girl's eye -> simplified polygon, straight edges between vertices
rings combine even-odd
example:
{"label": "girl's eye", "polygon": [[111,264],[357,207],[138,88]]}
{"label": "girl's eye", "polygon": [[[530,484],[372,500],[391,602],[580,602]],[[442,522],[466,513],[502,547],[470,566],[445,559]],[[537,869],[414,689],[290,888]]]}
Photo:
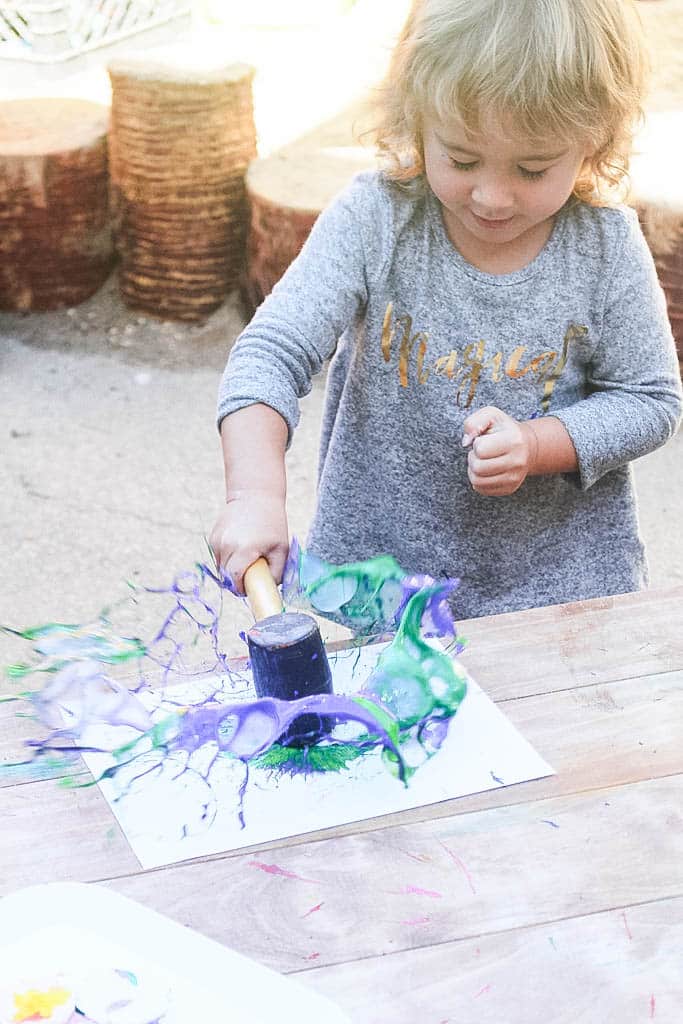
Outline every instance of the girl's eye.
{"label": "girl's eye", "polygon": [[539,170],[532,170],[519,166],[519,169],[521,176],[529,180],[537,180],[541,178],[545,175],[547,169]]}
{"label": "girl's eye", "polygon": [[450,162],[452,166],[459,170],[463,171],[467,171],[473,169],[476,165],[477,161],[465,162],[459,161],[452,157],[450,157]]}

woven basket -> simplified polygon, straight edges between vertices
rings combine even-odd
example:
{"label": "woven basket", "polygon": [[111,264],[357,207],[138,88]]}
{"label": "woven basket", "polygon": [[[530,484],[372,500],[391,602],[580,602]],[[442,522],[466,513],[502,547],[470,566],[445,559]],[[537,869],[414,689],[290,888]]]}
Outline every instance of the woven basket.
{"label": "woven basket", "polygon": [[199,321],[223,303],[228,292],[237,284],[244,264],[248,215],[244,180],[247,166],[257,153],[251,87],[253,68],[240,64],[197,70],[172,57],[118,61],[109,65],[112,88],[112,116],[110,134],[110,169],[117,250],[121,258],[120,283],[122,297],[129,306],[169,319]]}

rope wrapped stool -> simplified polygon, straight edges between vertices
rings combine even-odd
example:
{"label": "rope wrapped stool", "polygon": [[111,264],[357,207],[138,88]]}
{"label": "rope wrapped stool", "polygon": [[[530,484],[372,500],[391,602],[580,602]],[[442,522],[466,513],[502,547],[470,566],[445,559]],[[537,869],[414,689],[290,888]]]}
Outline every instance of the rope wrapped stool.
{"label": "rope wrapped stool", "polygon": [[242,63],[206,70],[183,64],[182,58],[166,55],[154,59],[134,58],[112,62],[108,68],[112,86],[112,120],[110,138],[110,168],[117,249],[121,259],[120,290],[126,305],[164,318],[197,322],[219,307],[238,280],[244,264],[247,212],[244,178],[247,166],[257,153],[251,87],[254,70]]}
{"label": "rope wrapped stool", "polygon": [[631,193],[628,201],[636,208],[642,228],[655,261],[659,280],[666,296],[668,313],[677,347],[679,362],[683,365],[683,180],[680,169],[683,156],[683,111],[649,113],[644,130],[638,136],[635,155],[630,165]]}
{"label": "rope wrapped stool", "polygon": [[111,270],[114,259],[108,203],[107,137],[109,107],[77,99],[37,98],[0,102],[0,310],[22,312],[51,310],[80,303],[97,291]]}
{"label": "rope wrapped stool", "polygon": [[247,244],[247,269],[241,293],[250,315],[269,293],[299,252],[319,214],[349,182],[355,173],[377,166],[372,151],[353,142],[353,126],[356,110],[352,109],[298,141],[250,164],[246,179],[250,216]]}

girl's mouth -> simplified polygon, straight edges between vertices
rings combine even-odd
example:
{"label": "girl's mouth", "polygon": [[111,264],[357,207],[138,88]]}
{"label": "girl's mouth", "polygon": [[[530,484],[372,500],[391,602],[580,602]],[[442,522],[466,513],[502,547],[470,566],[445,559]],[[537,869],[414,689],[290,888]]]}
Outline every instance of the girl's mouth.
{"label": "girl's mouth", "polygon": [[476,222],[486,228],[495,229],[508,225],[512,219],[512,217],[497,219],[484,218],[479,216],[472,211],[472,215]]}

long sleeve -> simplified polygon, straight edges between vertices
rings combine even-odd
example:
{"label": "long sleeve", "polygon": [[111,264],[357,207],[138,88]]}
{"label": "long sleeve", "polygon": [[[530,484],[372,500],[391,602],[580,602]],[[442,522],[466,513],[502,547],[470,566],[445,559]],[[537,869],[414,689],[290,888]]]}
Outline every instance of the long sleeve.
{"label": "long sleeve", "polygon": [[218,420],[243,407],[257,402],[267,404],[281,414],[288,424],[290,438],[299,418],[298,399],[310,392],[312,376],[320,371],[325,361],[333,352],[340,336],[355,320],[367,302],[371,273],[377,271],[385,256],[381,251],[382,216],[372,184],[365,175],[360,175],[318,219],[300,254],[257,311],[254,317],[235,343],[221,383],[218,405]]}
{"label": "long sleeve", "polygon": [[606,473],[652,451],[667,441],[676,432],[681,416],[681,385],[675,349],[667,316],[664,295],[658,282],[653,260],[633,212],[629,211],[622,221],[625,230],[622,244],[607,272],[602,325],[588,362],[585,399],[552,412],[567,428],[578,455],[580,486],[588,488]]}

